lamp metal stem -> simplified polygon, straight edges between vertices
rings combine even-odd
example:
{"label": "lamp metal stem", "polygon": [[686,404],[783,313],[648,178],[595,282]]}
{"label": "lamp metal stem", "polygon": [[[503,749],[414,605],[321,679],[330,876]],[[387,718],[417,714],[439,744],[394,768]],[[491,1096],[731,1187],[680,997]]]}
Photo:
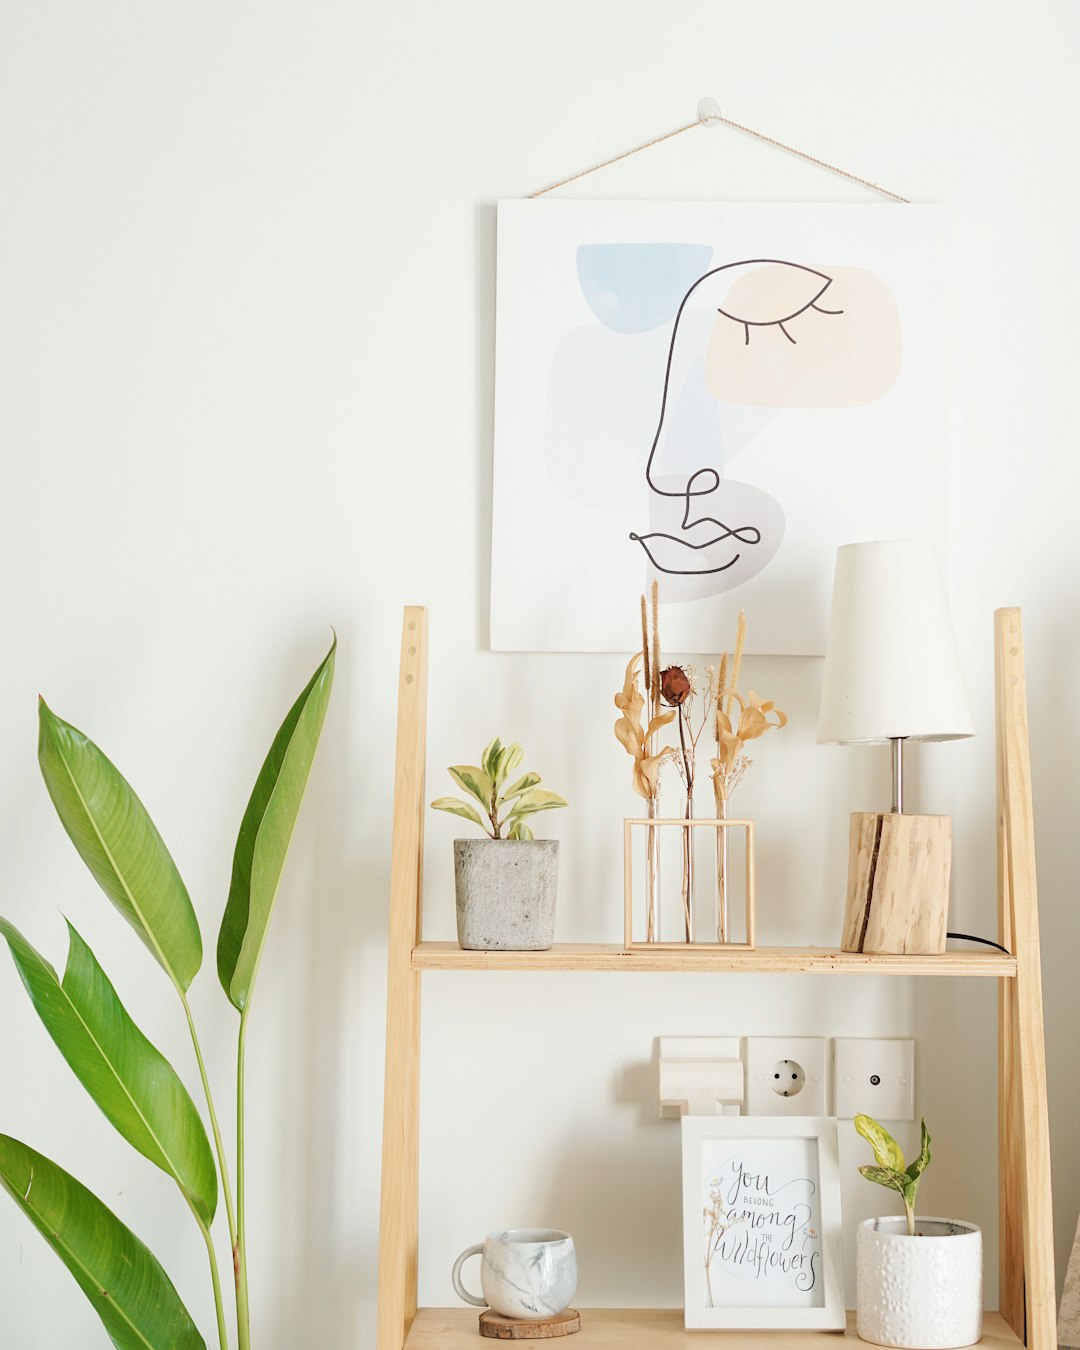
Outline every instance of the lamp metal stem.
{"label": "lamp metal stem", "polygon": [[892,812],[898,814],[903,812],[903,793],[904,783],[903,754],[904,738],[896,737],[891,739],[892,751],[892,775],[893,789]]}

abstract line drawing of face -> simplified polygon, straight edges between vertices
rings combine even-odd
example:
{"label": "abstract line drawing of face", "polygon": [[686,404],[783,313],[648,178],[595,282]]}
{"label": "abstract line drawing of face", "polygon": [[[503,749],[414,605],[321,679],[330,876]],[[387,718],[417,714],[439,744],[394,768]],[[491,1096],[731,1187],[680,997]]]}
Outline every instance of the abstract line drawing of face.
{"label": "abstract line drawing of face", "polygon": [[[775,498],[757,487],[723,476],[713,463],[691,467],[669,402],[694,374],[717,401],[760,408],[852,406],[877,400],[895,381],[901,358],[899,321],[892,295],[880,278],[860,268],[822,269],[779,259],[750,259],[728,263],[705,272],[685,292],[676,314],[667,353],[659,418],[646,463],[650,508],[650,530],[628,536],[642,547],[656,573],[701,580],[679,599],[731,590],[760,572],[776,554],[784,533],[784,511]],[[679,472],[660,472],[661,456],[671,462]]]}

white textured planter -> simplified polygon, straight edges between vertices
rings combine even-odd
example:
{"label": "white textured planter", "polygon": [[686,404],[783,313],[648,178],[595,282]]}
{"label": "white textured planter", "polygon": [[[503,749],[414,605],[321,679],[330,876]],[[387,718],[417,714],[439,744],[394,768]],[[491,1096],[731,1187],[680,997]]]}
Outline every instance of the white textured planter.
{"label": "white textured planter", "polygon": [[952,1350],[979,1342],[982,1332],[982,1233],[975,1225],[936,1218],[916,1218],[917,1237],[909,1237],[905,1219],[892,1217],[865,1220],[857,1229],[857,1328],[860,1338],[879,1345],[917,1350]]}
{"label": "white textured planter", "polygon": [[559,846],[556,840],[515,841],[483,839],[457,839],[454,844],[458,939],[462,948],[474,950],[547,950],[554,942]]}

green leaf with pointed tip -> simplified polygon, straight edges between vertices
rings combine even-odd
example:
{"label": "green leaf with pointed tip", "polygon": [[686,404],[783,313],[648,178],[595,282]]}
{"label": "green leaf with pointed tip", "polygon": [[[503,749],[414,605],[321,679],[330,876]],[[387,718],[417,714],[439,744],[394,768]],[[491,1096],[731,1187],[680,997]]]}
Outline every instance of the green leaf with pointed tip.
{"label": "green leaf with pointed tip", "polygon": [[457,798],[449,797],[442,797],[431,802],[431,808],[457,815],[471,821],[483,829],[487,829],[485,823],[472,805]]}
{"label": "green leaf with pointed tip", "polygon": [[509,815],[510,819],[521,817],[545,810],[568,806],[566,800],[557,794],[546,790],[531,790],[518,797]]}
{"label": "green leaf with pointed tip", "polygon": [[6,940],[20,977],[43,1024],[73,1072],[112,1124],[134,1148],[173,1178],[206,1224],[213,1221],[217,1202],[217,1173],[205,1130],[191,1098],[171,1066],[135,1025],[93,954],[69,922],[69,958],[62,983],[53,968],[10,923],[0,918],[0,933]]}
{"label": "green leaf with pointed tip", "polygon": [[217,962],[220,981],[231,1002],[241,1011],[247,1006],[257,974],[278,885],[325,718],[333,682],[336,650],[336,634],[330,649],[286,716],[263,763],[242,820],[234,855],[231,887],[218,939]]}
{"label": "green leaf with pointed tip", "polygon": [[490,806],[493,790],[493,784],[490,776],[483,770],[474,766],[462,765],[450,767],[448,771],[457,784],[472,796],[487,810]]}
{"label": "green leaf with pointed tip", "polygon": [[871,1144],[878,1166],[900,1173],[905,1171],[905,1162],[903,1153],[898,1143],[885,1128],[872,1118],[864,1114],[857,1114],[854,1119],[854,1125],[857,1132]]}
{"label": "green leaf with pointed tip", "polygon": [[516,820],[513,825],[507,837],[511,840],[522,841],[532,841],[535,837],[531,829],[522,820]]}
{"label": "green leaf with pointed tip", "polygon": [[930,1145],[931,1141],[929,1133],[926,1126],[925,1119],[921,1120],[921,1149],[919,1157],[912,1162],[907,1169],[907,1175],[912,1181],[917,1182],[930,1163],[931,1159]]}
{"label": "green leaf with pointed tip", "polygon": [[63,1261],[98,1314],[116,1350],[205,1350],[205,1343],[166,1273],[145,1245],[91,1192],[57,1165],[20,1142],[0,1134],[0,1183]]}
{"label": "green leaf with pointed tip", "polygon": [[39,700],[39,762],[48,791],[62,823],[76,849],[111,901],[135,930],[157,960],[180,988],[186,990],[201,966],[202,954],[201,936],[192,904],[175,864],[150,817],[130,785],[97,746],[78,730],[61,719]]}
{"label": "green leaf with pointed tip", "polygon": [[906,1174],[897,1172],[891,1168],[871,1165],[864,1165],[859,1167],[860,1174],[870,1181],[898,1191],[903,1194],[908,1181]]}
{"label": "green leaf with pointed tip", "polygon": [[528,772],[515,781],[500,797],[500,804],[510,800],[518,796],[539,784],[541,780],[540,776],[533,772]]}
{"label": "green leaf with pointed tip", "polygon": [[495,737],[488,744],[482,753],[481,764],[484,772],[494,780],[497,765],[498,757],[502,749],[502,744],[499,737]]}
{"label": "green leaf with pointed tip", "polygon": [[522,747],[515,743],[500,751],[497,761],[495,778],[497,787],[501,787],[510,771],[519,765],[523,757]]}

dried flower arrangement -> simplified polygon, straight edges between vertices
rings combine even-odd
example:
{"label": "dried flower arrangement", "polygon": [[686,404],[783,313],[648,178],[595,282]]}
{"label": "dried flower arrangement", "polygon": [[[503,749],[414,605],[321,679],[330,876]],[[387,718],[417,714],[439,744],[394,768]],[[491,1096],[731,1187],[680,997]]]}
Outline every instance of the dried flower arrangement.
{"label": "dried flower arrangement", "polygon": [[[734,655],[724,654],[718,667],[707,666],[701,683],[693,666],[673,664],[661,668],[658,583],[654,581],[649,599],[641,597],[642,645],[627,664],[623,687],[613,699],[621,715],[615,724],[615,736],[634,760],[632,779],[634,790],[646,801],[649,821],[659,820],[660,770],[666,759],[675,763],[682,786],[681,819],[693,822],[698,744],[707,727],[711,727],[716,745],[716,754],[709,760],[717,820],[727,820],[730,796],[752,763],[744,748],[748,742],[787,724],[787,715],[751,690],[745,697],[737,689],[746,637],[746,615],[740,611]],[[657,830],[647,830],[646,942],[659,942],[660,885]],[[682,830],[682,922],[685,943],[693,942],[695,877],[692,828]],[[727,830],[717,828],[717,941],[729,942],[727,903]],[[675,722],[679,743],[660,745],[660,733]],[[647,706],[648,721],[642,721]]]}

